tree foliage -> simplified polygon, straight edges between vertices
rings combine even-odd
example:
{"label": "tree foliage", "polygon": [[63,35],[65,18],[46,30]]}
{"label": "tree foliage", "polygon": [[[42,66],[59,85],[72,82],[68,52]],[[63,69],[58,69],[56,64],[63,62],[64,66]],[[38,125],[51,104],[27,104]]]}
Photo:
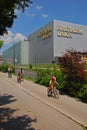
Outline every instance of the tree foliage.
{"label": "tree foliage", "polygon": [[30,1],[32,0],[0,0],[0,35],[4,35],[2,34],[7,33],[7,28],[11,28],[14,22],[14,19],[18,17],[17,16],[15,10],[17,9],[18,10],[22,10],[24,12],[26,7],[29,7],[32,2]]}
{"label": "tree foliage", "polygon": [[0,40],[0,50],[3,45],[3,42],[4,41]]}
{"label": "tree foliage", "polygon": [[84,63],[80,62],[79,61],[79,57],[80,55],[76,51],[72,49],[68,49],[68,51],[67,49],[65,55],[64,53],[60,61],[60,66],[63,73],[64,74],[66,83],[65,84],[65,90],[70,91],[71,94],[72,92],[72,95],[75,95],[82,85],[84,81],[85,77],[84,67]]}

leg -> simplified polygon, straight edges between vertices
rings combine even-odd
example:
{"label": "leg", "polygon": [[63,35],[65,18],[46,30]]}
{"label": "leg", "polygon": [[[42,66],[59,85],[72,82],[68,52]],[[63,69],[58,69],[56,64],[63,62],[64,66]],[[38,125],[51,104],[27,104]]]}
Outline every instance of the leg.
{"label": "leg", "polygon": [[47,93],[49,97],[50,96],[52,95],[52,92],[49,86],[47,89]]}
{"label": "leg", "polygon": [[58,99],[59,97],[59,89],[58,91],[55,87],[54,90],[54,97]]}

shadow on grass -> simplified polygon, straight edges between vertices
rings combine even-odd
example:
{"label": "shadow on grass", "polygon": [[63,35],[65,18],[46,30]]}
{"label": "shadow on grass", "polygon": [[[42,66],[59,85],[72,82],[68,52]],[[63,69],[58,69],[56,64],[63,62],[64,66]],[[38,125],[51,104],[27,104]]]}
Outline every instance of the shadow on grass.
{"label": "shadow on grass", "polygon": [[36,130],[32,127],[32,123],[34,122],[38,122],[37,121],[36,117],[35,119],[33,119],[30,117],[26,115],[18,116],[13,116],[14,112],[18,111],[18,109],[12,109],[8,107],[2,107],[2,105],[5,105],[12,102],[16,101],[17,100],[12,100],[10,99],[14,97],[13,96],[5,94],[6,95],[0,96],[0,105],[1,103],[0,108],[0,130]]}

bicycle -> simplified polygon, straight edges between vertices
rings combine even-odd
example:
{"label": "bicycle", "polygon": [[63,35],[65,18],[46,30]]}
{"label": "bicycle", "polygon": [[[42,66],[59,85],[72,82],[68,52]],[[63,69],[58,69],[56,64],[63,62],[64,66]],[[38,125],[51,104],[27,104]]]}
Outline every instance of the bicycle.
{"label": "bicycle", "polygon": [[21,76],[17,76],[17,82],[20,83],[21,83]]}
{"label": "bicycle", "polygon": [[55,89],[57,88],[55,86],[52,90],[50,87],[48,87],[47,92],[48,96],[55,97],[53,98],[59,99],[59,90]]}

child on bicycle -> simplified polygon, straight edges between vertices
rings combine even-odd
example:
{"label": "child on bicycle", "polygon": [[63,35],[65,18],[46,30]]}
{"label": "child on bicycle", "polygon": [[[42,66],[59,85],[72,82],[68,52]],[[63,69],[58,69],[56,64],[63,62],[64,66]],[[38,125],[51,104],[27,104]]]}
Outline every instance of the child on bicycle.
{"label": "child on bicycle", "polygon": [[21,72],[22,71],[18,70],[17,77],[17,82],[21,82]]}
{"label": "child on bicycle", "polygon": [[60,85],[59,84],[56,80],[56,77],[54,76],[52,76],[52,78],[49,82],[49,88],[48,92],[51,92],[51,95],[53,93],[56,86],[56,85]]}

